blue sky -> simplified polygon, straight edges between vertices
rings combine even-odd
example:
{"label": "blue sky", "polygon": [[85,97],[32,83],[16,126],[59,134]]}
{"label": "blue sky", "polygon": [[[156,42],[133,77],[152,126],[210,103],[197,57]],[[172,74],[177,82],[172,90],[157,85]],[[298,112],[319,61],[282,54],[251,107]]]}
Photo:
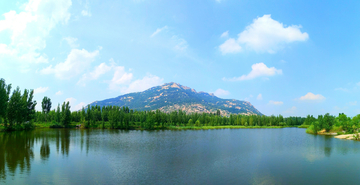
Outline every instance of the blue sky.
{"label": "blue sky", "polygon": [[336,1],[259,1],[211,0],[197,1],[135,0],[121,1],[49,0],[0,1],[0,77],[15,86],[35,90],[35,98],[40,106],[43,96],[51,97],[54,107],[65,100],[70,102],[74,111],[91,102],[114,97],[131,92],[143,91],[150,87],[169,82],[176,82],[200,91],[213,92],[219,97],[250,101],[259,111],[267,115],[302,116],[330,113],[336,116],[340,111],[352,117],[360,113],[360,62],[359,11],[360,1],[348,1],[340,3]]}

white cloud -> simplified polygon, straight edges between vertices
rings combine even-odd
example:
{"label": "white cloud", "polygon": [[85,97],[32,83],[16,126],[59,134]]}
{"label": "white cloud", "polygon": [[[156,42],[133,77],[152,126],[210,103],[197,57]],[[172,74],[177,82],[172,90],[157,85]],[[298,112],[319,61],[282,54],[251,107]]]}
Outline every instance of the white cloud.
{"label": "white cloud", "polygon": [[221,97],[222,96],[226,96],[230,94],[230,92],[219,88],[220,89],[218,89],[214,92],[215,96]]}
{"label": "white cloud", "polygon": [[360,82],[359,82],[355,84],[358,86],[360,86]]}
{"label": "white cloud", "polygon": [[276,105],[281,105],[284,103],[281,101],[275,101],[271,100],[270,99],[269,104]]}
{"label": "white cloud", "polygon": [[119,85],[123,85],[129,83],[132,79],[134,74],[125,72],[125,68],[122,66],[117,66],[113,68],[115,69],[114,75],[111,81],[110,82],[109,87],[111,90],[115,90],[119,89]]}
{"label": "white cloud", "polygon": [[263,98],[261,93],[257,96],[257,100],[262,100]]}
{"label": "white cloud", "polygon": [[146,90],[154,86],[157,86],[163,84],[163,79],[153,75],[149,74],[142,79],[136,80],[132,82],[129,86],[121,89],[122,94],[123,93],[138,92]]}
{"label": "white cloud", "polygon": [[78,46],[80,45],[75,42],[79,39],[71,37],[70,37],[66,37],[62,39],[65,40],[71,48],[75,48],[80,47]]}
{"label": "white cloud", "polygon": [[[65,99],[65,103],[69,102],[71,112],[72,111],[77,111],[82,109],[83,106],[84,108],[87,104],[83,102],[81,102],[78,104],[76,104],[77,101],[78,100],[72,97],[69,98]],[[60,105],[61,107],[61,104]]]}
{"label": "white cloud", "polygon": [[[256,52],[262,52],[275,53],[279,50],[283,48],[286,44],[291,43],[297,41],[306,41],[309,37],[307,33],[300,31],[301,25],[297,25],[285,26],[281,23],[271,18],[271,15],[265,15],[253,20],[253,23],[246,27],[244,31],[238,34],[238,37],[236,41],[232,38],[228,39],[225,43],[220,46],[220,49],[223,54],[240,52],[240,45],[249,50],[252,50]],[[223,50],[222,47],[226,42],[227,50]],[[227,51],[234,51],[232,52],[225,52]]]}
{"label": "white cloud", "polygon": [[73,110],[76,111],[83,109],[82,108],[87,106],[87,104],[83,102],[78,103],[80,104],[75,105]]}
{"label": "white cloud", "polygon": [[106,73],[111,70],[112,66],[108,66],[104,63],[99,64],[101,65],[95,67],[95,68],[92,72],[88,73],[82,75],[81,79],[79,80],[77,84],[80,85],[85,86],[87,81],[94,80],[98,79],[100,76]]}
{"label": "white cloud", "polygon": [[69,97],[71,98],[66,98],[65,101],[66,104],[68,101],[71,107],[77,100],[75,98]]}
{"label": "white cloud", "polygon": [[[75,98],[71,97],[70,98],[66,98],[64,102],[65,102],[65,105],[68,101],[69,103],[71,112],[72,111],[76,110],[75,109],[74,106],[75,108],[75,104],[77,100]],[[60,103],[60,109],[62,104],[63,103]]]}
{"label": "white cloud", "polygon": [[161,28],[157,28],[156,31],[149,37],[153,37],[162,31],[168,29],[168,28],[169,27],[165,26]]}
{"label": "white cloud", "polygon": [[234,40],[236,39],[231,38],[226,41],[219,47],[221,52],[223,55],[229,53],[236,53],[241,51],[242,49],[242,47]]}
{"label": "white cloud", "polygon": [[237,81],[250,80],[259,77],[264,76],[273,76],[278,74],[278,75],[282,74],[282,70],[281,69],[277,69],[274,67],[269,68],[263,63],[257,63],[252,65],[252,70],[249,74],[238,77],[230,78],[232,79],[223,78],[223,80],[233,81]]}
{"label": "white cloud", "polygon": [[299,100],[303,100],[301,101],[308,100],[324,100],[326,99],[323,95],[319,94],[316,95],[310,92],[305,95],[300,97]]}
{"label": "white cloud", "polygon": [[163,84],[163,79],[158,77],[154,75],[148,74],[142,79],[137,79],[139,80],[132,81],[133,77],[133,73],[127,72],[125,71],[125,67],[123,66],[116,66],[116,65],[113,59],[111,58],[110,60],[112,69],[114,70],[114,74],[112,79],[109,82],[109,89],[115,91],[119,91],[122,93],[126,93],[143,91],[154,86],[160,85]]}
{"label": "white cloud", "polygon": [[59,91],[54,94],[57,95],[60,96],[58,95],[63,95],[63,92],[61,91]]}
{"label": "white cloud", "polygon": [[222,33],[220,37],[223,38],[224,37],[228,37],[228,31],[226,31]]}
{"label": "white cloud", "polygon": [[46,92],[49,88],[50,87],[38,87],[40,88],[36,88],[34,91],[34,94],[37,94]]}
{"label": "white cloud", "polygon": [[90,52],[84,49],[81,50],[77,49],[72,49],[65,62],[59,63],[54,67],[51,65],[48,67],[41,70],[42,75],[43,74],[54,74],[57,78],[62,79],[69,79],[81,73],[87,68],[90,66],[91,62],[93,62],[98,55],[99,55],[99,51],[97,50]]}
{"label": "white cloud", "polygon": [[[53,28],[59,23],[67,24],[71,14],[68,11],[72,4],[71,0],[65,0],[61,1],[57,0],[30,0],[29,2],[20,6],[21,12],[18,13],[12,10],[3,14],[4,19],[0,21],[0,31],[9,30],[11,42],[8,44],[2,43],[0,47],[0,53],[9,55],[13,61],[19,62],[23,63],[22,67],[29,66],[29,63],[44,63],[48,62],[47,56],[41,52],[46,46],[46,39]],[[24,65],[25,62],[28,65]]]}

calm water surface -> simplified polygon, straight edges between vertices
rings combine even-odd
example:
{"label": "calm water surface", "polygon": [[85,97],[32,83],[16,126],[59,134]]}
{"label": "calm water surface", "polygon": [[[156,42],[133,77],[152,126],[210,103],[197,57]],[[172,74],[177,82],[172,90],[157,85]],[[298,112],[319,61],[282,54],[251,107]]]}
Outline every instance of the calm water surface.
{"label": "calm water surface", "polygon": [[169,131],[136,131],[102,130],[50,129],[38,129],[33,131],[6,133],[0,133],[0,183],[13,184],[360,184],[360,142],[336,139],[331,137],[306,134],[304,129],[292,128],[282,129],[237,129]]}

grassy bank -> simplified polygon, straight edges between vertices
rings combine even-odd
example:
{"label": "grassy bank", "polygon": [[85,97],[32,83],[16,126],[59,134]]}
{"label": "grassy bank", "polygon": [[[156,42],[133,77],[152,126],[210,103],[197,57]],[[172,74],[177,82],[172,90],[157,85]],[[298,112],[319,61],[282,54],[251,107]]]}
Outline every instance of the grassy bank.
{"label": "grassy bank", "polygon": [[[290,126],[251,126],[233,125],[211,126],[190,126],[180,125],[178,126],[167,126],[163,127],[159,126],[154,126],[153,130],[162,130],[166,129],[173,130],[199,130],[218,129],[272,129],[285,128]],[[64,128],[63,126],[57,123],[53,122],[35,122],[34,124],[35,128]],[[88,127],[88,128],[95,129],[110,129],[111,127],[110,123],[108,122],[103,123],[105,124],[99,123],[93,124]],[[144,128],[143,128],[138,125],[130,125],[128,129],[129,130],[148,130]],[[71,122],[71,124],[66,128],[76,128],[76,125],[80,125],[82,123],[76,122]],[[4,131],[4,126],[0,124],[0,131]],[[114,129],[122,129],[118,127]],[[302,128],[304,127],[300,127],[298,128]]]}
{"label": "grassy bank", "polygon": [[[34,124],[36,128],[63,128],[63,126],[57,123],[51,122],[44,122],[38,123],[40,122],[35,122]],[[78,124],[80,123],[72,122],[71,123],[68,127],[69,128],[75,128],[77,124]]]}
{"label": "grassy bank", "polygon": [[[216,129],[248,129],[269,128],[284,128],[288,126],[250,126],[232,125],[212,126],[187,126],[181,125],[179,126],[167,126],[163,127],[159,126],[154,126],[153,130],[167,129],[174,130],[187,130],[187,129],[191,130],[195,130]],[[59,126],[55,123],[48,122],[44,123],[38,123],[39,122],[35,123],[35,128],[61,128],[60,124]],[[110,123],[108,122],[103,123],[105,124],[99,123],[90,125],[88,128],[99,129],[110,129],[111,127]],[[131,130],[145,130],[147,129],[141,127],[138,125],[130,125],[128,129]],[[82,124],[78,122],[73,122],[68,126],[71,128],[75,128],[76,126]],[[114,128],[117,129],[121,129],[119,128]]]}
{"label": "grassy bank", "polygon": [[283,128],[285,127],[277,126],[242,126],[229,125],[225,126],[191,126],[170,126],[166,127],[169,129],[178,130],[182,130],[191,129],[196,130],[213,129],[249,129],[266,128]]}
{"label": "grassy bank", "polygon": [[311,126],[309,125],[302,125],[298,126],[298,128],[307,128]]}

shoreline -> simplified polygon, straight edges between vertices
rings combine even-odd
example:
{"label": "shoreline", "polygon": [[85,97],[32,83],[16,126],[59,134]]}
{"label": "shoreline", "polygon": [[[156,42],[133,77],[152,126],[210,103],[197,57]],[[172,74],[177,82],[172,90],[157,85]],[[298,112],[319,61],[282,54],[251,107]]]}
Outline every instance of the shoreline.
{"label": "shoreline", "polygon": [[[129,129],[115,128],[113,129],[122,130],[203,130],[224,129],[270,129],[291,128],[301,128],[303,127],[293,126],[253,126],[233,125],[223,125],[221,126],[167,126],[163,128],[161,127],[156,127],[156,125],[154,129],[147,129],[135,126],[130,126]],[[55,129],[58,128],[64,128],[66,127],[53,127],[53,125],[48,123],[41,124],[35,123],[34,125],[34,129],[49,128]],[[103,128],[101,124],[97,124],[99,125],[92,125],[88,128],[78,128],[79,129],[112,129],[106,124],[105,123],[105,128]],[[79,124],[72,124],[67,127],[65,128],[76,128],[78,127],[75,126]],[[4,127],[0,127],[0,132],[5,132]]]}
{"label": "shoreline", "polygon": [[[351,140],[360,141],[354,137],[354,135],[358,135],[360,133],[346,134],[339,134],[336,132],[325,132],[325,130],[321,130],[323,131],[319,131],[317,134],[317,135],[321,135],[334,136],[334,138],[341,139]],[[311,134],[316,135],[312,133],[307,133],[307,134]]]}

